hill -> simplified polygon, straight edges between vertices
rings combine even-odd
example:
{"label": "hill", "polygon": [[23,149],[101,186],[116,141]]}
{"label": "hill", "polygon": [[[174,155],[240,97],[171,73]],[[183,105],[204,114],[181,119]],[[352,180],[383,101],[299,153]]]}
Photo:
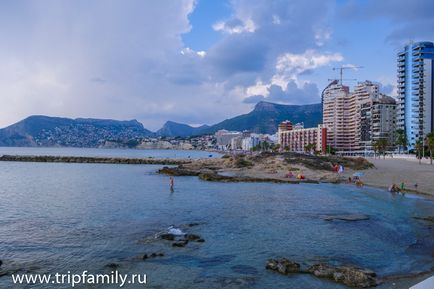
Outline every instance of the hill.
{"label": "hill", "polygon": [[144,128],[143,125],[136,120],[124,121],[120,121],[108,119],[101,119],[79,118],[75,119],[44,116],[35,115],[37,116],[31,116],[17,123],[0,130],[0,146],[59,146],[82,147],[96,147],[102,145],[105,141],[109,140],[117,142],[126,142],[151,135],[152,132]]}
{"label": "hill", "polygon": [[167,121],[163,126],[163,127],[156,132],[157,136],[178,137],[188,137],[194,135],[199,135],[201,134],[208,129],[209,129],[209,126],[205,125],[198,127],[193,127],[189,125],[175,122],[171,121]]}
{"label": "hill", "polygon": [[213,133],[221,129],[240,131],[246,130],[257,133],[263,133],[274,134],[277,130],[278,124],[285,120],[289,120],[295,123],[304,121],[305,127],[314,127],[322,122],[322,111],[321,104],[297,105],[286,105],[271,103],[262,101],[257,103],[253,111],[249,113],[225,120],[212,126],[204,132],[209,133]]}

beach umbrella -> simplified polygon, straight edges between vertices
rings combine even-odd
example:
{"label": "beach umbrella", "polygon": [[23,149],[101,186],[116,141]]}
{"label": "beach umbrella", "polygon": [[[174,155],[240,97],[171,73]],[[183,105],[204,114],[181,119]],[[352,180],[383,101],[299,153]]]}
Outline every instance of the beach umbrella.
{"label": "beach umbrella", "polygon": [[360,177],[364,176],[364,173],[362,172],[356,172],[352,175],[355,177]]}

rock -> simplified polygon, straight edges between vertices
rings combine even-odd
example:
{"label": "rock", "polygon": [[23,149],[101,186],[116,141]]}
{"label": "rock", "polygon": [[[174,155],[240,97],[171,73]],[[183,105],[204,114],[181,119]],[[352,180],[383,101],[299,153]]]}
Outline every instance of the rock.
{"label": "rock", "polygon": [[307,272],[308,272],[319,278],[326,278],[334,280],[335,282],[344,284],[351,287],[355,287],[366,288],[375,286],[378,284],[375,272],[367,269],[362,269],[357,267],[351,266],[333,266],[326,264],[321,263],[319,264],[315,264],[308,268]]}
{"label": "rock", "polygon": [[433,222],[434,222],[434,216],[418,217],[419,216],[415,217],[412,218],[422,220],[426,221]]}
{"label": "rock", "polygon": [[116,269],[120,266],[118,264],[114,263],[110,263],[104,266],[107,268],[114,269]]}
{"label": "rock", "polygon": [[368,215],[360,214],[344,214],[342,215],[329,215],[323,216],[323,220],[330,221],[336,220],[351,221],[355,221],[368,220],[369,218],[369,216]]}
{"label": "rock", "polygon": [[291,261],[285,258],[281,258],[283,259],[269,259],[267,262],[265,268],[271,270],[276,271],[282,274],[296,273],[300,272],[300,264]]}
{"label": "rock", "polygon": [[201,224],[197,223],[190,223],[186,225],[189,227],[199,226]]}
{"label": "rock", "polygon": [[154,253],[156,252],[149,254],[144,254],[142,258],[144,260],[151,258],[162,257],[164,256],[164,253]]}
{"label": "rock", "polygon": [[201,243],[205,242],[205,240],[201,238],[197,240],[196,241],[196,242],[200,242]]}
{"label": "rock", "polygon": [[0,260],[0,268],[2,266],[3,262],[4,261]]}
{"label": "rock", "polygon": [[326,264],[321,263],[319,264],[315,264],[308,268],[307,272],[308,272],[320,278],[332,278],[335,271],[334,268]]}
{"label": "rock", "polygon": [[171,245],[174,247],[185,247],[188,243],[190,241],[186,240],[180,240],[177,242],[175,242]]}
{"label": "rock", "polygon": [[176,236],[175,235],[170,233],[165,233],[167,234],[162,234],[161,233],[160,238],[165,240],[174,241]]}
{"label": "rock", "polygon": [[366,288],[375,286],[379,283],[376,277],[376,273],[370,270],[349,265],[347,266],[336,266],[323,263],[314,264],[306,270],[302,270],[299,264],[282,257],[281,259],[269,259],[266,264],[266,269],[272,270],[285,275],[292,273],[308,273],[320,278],[326,278],[350,287]]}
{"label": "rock", "polygon": [[378,284],[376,278],[376,273],[370,270],[364,269],[348,266],[341,266],[343,267],[338,267],[338,271],[334,275],[334,281],[342,283],[348,286],[366,288],[375,286]]}
{"label": "rock", "polygon": [[200,239],[202,238],[198,235],[192,234],[185,234],[184,238],[187,240],[191,241],[195,241]]}

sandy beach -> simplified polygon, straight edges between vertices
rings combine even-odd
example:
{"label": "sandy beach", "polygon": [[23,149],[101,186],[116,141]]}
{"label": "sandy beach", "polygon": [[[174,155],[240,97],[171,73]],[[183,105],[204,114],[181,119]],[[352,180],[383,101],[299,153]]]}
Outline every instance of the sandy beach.
{"label": "sandy beach", "polygon": [[[428,160],[424,160],[420,165],[416,158],[401,159],[395,158],[378,159],[368,158],[367,160],[376,166],[372,169],[364,170],[365,175],[362,178],[363,182],[367,185],[376,187],[387,188],[394,183],[400,186],[403,181],[405,185],[405,189],[412,192],[426,194],[434,196],[434,165],[430,165]],[[348,176],[352,173],[347,171],[346,175]],[[417,183],[417,189],[415,186]]]}

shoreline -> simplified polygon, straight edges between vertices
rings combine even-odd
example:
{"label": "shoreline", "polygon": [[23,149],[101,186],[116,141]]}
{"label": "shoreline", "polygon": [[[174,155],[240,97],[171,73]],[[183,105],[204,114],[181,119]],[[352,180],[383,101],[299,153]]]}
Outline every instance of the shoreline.
{"label": "shoreline", "polygon": [[[390,184],[395,183],[399,185],[402,179],[406,186],[404,192],[430,199],[434,199],[434,178],[430,178],[426,173],[434,175],[434,167],[427,164],[420,165],[416,162],[399,159],[372,159],[360,161],[360,159],[342,158],[335,157],[331,159],[324,157],[288,153],[280,154],[266,153],[252,156],[228,156],[220,158],[179,159],[173,158],[158,158],[148,157],[144,158],[130,157],[95,157],[73,156],[37,155],[0,155],[0,161],[21,162],[81,163],[116,164],[177,166],[168,170],[161,169],[160,173],[177,176],[189,175],[197,176],[203,180],[208,181],[233,182],[254,182],[287,183],[291,184],[310,183],[318,184],[325,183],[355,185],[348,183],[348,178],[360,170],[364,174],[361,178],[365,186],[376,188],[388,191]],[[340,162],[347,162],[345,173],[339,175],[328,168],[330,161]],[[302,181],[294,177],[289,178],[284,175],[289,171],[293,171],[294,175],[301,174],[306,177]],[[417,189],[409,188],[412,178],[420,184]],[[403,175],[405,167],[407,174]]]}

